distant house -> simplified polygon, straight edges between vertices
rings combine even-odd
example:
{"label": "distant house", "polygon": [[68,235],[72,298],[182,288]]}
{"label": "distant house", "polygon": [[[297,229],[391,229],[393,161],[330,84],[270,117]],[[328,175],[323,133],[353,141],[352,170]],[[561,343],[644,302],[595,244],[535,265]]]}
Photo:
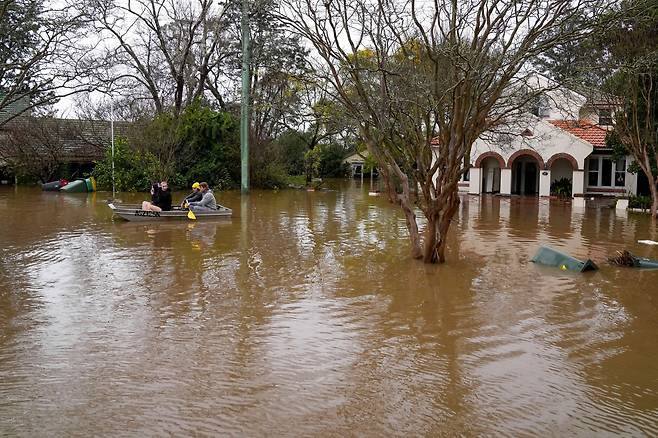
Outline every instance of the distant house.
{"label": "distant house", "polygon": [[554,88],[544,93],[537,101],[527,118],[518,129],[518,135],[491,135],[478,139],[473,146],[471,157],[471,168],[460,184],[460,190],[473,194],[489,193],[547,196],[551,195],[551,184],[564,178],[571,181],[571,195],[583,204],[585,196],[617,196],[637,193],[637,176],[628,172],[628,166],[632,161],[630,155],[614,161],[612,157],[612,150],[606,146],[605,140],[608,130],[612,129],[612,116],[614,108],[610,103],[602,100],[594,101],[572,90]]}
{"label": "distant house", "polygon": [[363,176],[365,165],[366,158],[369,157],[369,153],[367,150],[362,152],[357,152],[346,157],[342,162],[347,165],[350,171],[350,175],[352,178],[361,177]]}
{"label": "distant house", "polygon": [[[17,117],[0,127],[0,151],[10,147],[10,139],[18,137],[23,141],[32,143],[31,146],[36,150],[43,146],[44,152],[56,150],[62,161],[70,163],[89,163],[103,158],[105,150],[111,145],[110,122],[99,120],[86,120],[53,118]],[[129,126],[127,122],[114,122],[114,129],[115,138],[119,136],[126,136]],[[3,153],[0,157],[7,154]]]}

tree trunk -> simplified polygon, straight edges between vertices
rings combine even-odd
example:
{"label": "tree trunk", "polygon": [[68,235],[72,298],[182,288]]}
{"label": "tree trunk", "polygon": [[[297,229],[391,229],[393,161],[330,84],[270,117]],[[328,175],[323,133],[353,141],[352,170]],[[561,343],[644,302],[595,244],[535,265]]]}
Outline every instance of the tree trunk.
{"label": "tree trunk", "polygon": [[445,253],[450,226],[453,218],[456,213],[460,203],[460,199],[456,189],[450,196],[445,207],[445,211],[442,215],[439,225],[439,242],[437,248],[438,263],[445,263]]}
{"label": "tree trunk", "polygon": [[427,219],[427,227],[425,231],[425,234],[423,250],[423,263],[434,263],[438,260],[437,256],[438,248],[438,223],[439,215],[430,215]]}
{"label": "tree trunk", "polygon": [[426,215],[427,222],[427,228],[425,234],[425,238],[423,256],[424,263],[445,263],[445,254],[450,225],[460,203],[460,199],[456,190],[450,194],[440,207],[439,212]]}
{"label": "tree trunk", "polygon": [[658,216],[658,190],[656,186],[656,178],[649,177],[649,186],[652,199],[651,210],[650,209],[652,218],[656,219]]}
{"label": "tree trunk", "polygon": [[423,252],[421,248],[421,242],[413,204],[411,200],[408,186],[408,182],[402,181],[403,193],[398,194],[395,188],[391,170],[386,164],[382,162],[379,167],[380,171],[380,176],[384,182],[389,201],[400,206],[404,213],[410,241],[412,258],[417,259],[423,258]]}
{"label": "tree trunk", "polygon": [[411,245],[411,251],[413,259],[419,259],[423,257],[423,254],[421,250],[421,246],[419,233],[417,224],[416,217],[413,207],[410,207],[408,202],[401,201],[400,204],[405,215],[406,222],[407,228],[409,232],[409,236]]}

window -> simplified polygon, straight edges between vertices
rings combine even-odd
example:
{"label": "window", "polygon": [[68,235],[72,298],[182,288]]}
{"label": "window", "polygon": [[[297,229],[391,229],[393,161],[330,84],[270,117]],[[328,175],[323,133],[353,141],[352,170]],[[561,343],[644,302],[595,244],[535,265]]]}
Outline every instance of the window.
{"label": "window", "polygon": [[615,166],[615,179],[614,183],[616,187],[624,187],[625,185],[626,162],[624,158],[616,161]]}
{"label": "window", "polygon": [[614,161],[609,157],[591,157],[587,159],[588,177],[588,186],[593,187],[617,187],[615,188],[625,187],[626,160],[622,159]]}
{"label": "window", "polygon": [[599,125],[611,125],[613,124],[612,115],[612,110],[603,108],[599,109],[598,113],[599,119]]}
{"label": "window", "polygon": [[612,171],[612,160],[608,158],[603,158],[602,160],[601,173],[601,177],[600,186],[608,187],[612,186],[612,176],[613,178]]}
{"label": "window", "polygon": [[463,181],[466,182],[470,181],[470,169],[471,168],[467,169],[463,176]]}
{"label": "window", "polygon": [[590,158],[588,161],[588,186],[598,186],[599,170],[599,162],[598,158]]}
{"label": "window", "polygon": [[550,116],[550,110],[548,98],[544,96],[538,96],[533,103],[531,110],[532,114],[538,117],[542,118],[546,118]]}

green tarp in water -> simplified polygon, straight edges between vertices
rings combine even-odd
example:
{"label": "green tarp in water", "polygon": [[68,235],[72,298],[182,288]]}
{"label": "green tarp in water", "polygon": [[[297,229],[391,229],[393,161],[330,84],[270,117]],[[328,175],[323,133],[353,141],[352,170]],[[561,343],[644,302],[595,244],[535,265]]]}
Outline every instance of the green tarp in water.
{"label": "green tarp in water", "polygon": [[598,269],[597,265],[589,259],[582,261],[554,249],[542,245],[532,259],[532,262],[542,264],[544,265],[557,267],[563,270],[569,270],[579,272],[594,270]]}

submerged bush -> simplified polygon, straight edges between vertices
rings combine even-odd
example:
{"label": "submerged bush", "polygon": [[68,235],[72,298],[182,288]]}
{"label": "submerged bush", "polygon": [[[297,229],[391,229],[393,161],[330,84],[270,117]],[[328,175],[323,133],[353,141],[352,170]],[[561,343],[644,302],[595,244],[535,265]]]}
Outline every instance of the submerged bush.
{"label": "submerged bush", "polygon": [[[129,146],[124,138],[119,137],[115,138],[114,157],[115,170],[114,175],[115,187],[117,191],[141,191],[148,190],[152,182],[157,179],[159,166],[157,158],[151,153],[147,151],[139,151],[134,149]],[[112,151],[109,147],[105,152],[105,157],[101,160],[96,162],[92,174],[96,179],[100,190],[112,190]]]}
{"label": "submerged bush", "polygon": [[196,103],[185,108],[179,116],[169,113],[159,114],[131,139],[139,149],[149,151],[156,157],[160,167],[160,174],[176,187],[188,187],[194,182],[205,181],[215,188],[230,188],[239,185],[240,174],[239,122],[235,116],[227,112],[219,112]]}
{"label": "submerged bush", "polygon": [[572,193],[572,180],[568,178],[564,177],[562,179],[556,180],[551,183],[550,190],[551,193],[560,197],[571,197]]}
{"label": "submerged bush", "polygon": [[629,208],[637,208],[646,210],[650,208],[652,203],[651,197],[647,196],[629,196]]}

